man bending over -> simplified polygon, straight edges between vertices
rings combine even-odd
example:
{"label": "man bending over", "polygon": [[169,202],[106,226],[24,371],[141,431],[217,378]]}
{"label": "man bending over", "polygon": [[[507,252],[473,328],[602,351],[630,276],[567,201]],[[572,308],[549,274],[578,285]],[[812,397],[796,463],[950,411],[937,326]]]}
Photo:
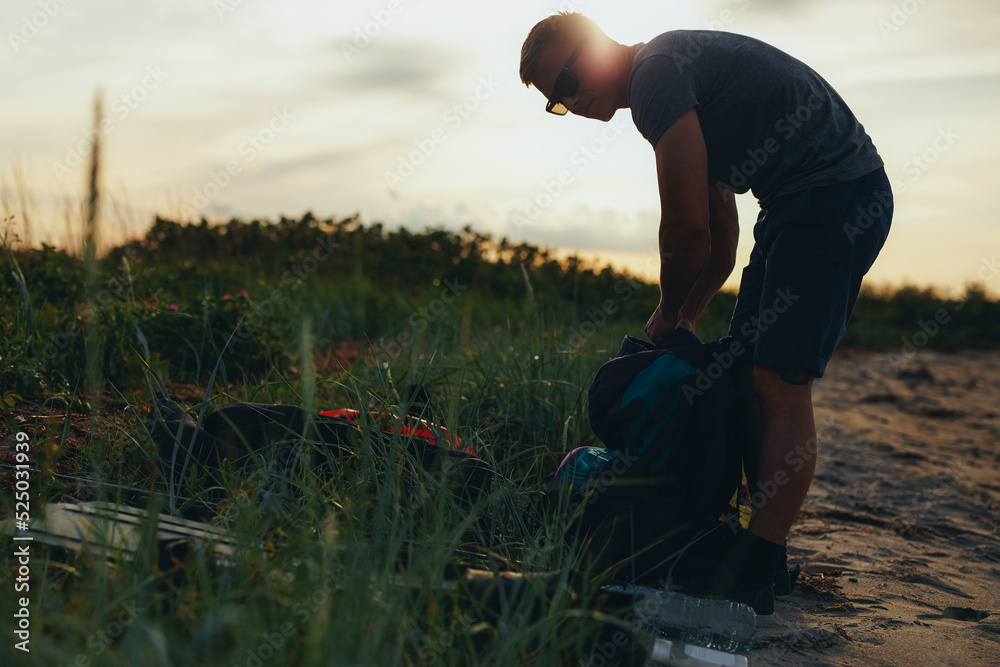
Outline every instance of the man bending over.
{"label": "man bending over", "polygon": [[862,279],[878,255],[889,231],[894,201],[881,159],[868,135],[840,96],[820,75],[798,60],[754,38],[718,31],[670,31],[629,47],[608,38],[593,21],[580,14],[564,12],[541,21],[530,31],[521,51],[520,75],[525,85],[533,85],[547,98],[546,111],[609,121],[618,109],[630,108],[635,125],[654,149],[661,205],[659,236],[661,298],[645,328],[652,341],[662,343],[676,327],[694,330],[697,319],[734,269],[738,224],[734,195],[751,191],[761,203],[749,263],[744,269],[729,332],[743,347],[761,431],[759,460],[745,460],[749,476],[774,493],[755,508],[749,531],[741,531],[723,573],[725,596],[750,603],[761,616],[773,613],[775,564],[783,561],[784,543],[812,480],[816,460],[795,453],[817,438],[810,392],[814,378],[822,377],[855,305]]}

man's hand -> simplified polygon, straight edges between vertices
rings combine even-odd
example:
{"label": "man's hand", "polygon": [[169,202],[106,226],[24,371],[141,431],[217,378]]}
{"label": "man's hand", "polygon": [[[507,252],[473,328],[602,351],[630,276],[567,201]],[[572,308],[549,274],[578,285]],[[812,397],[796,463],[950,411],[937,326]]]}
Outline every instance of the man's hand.
{"label": "man's hand", "polygon": [[669,316],[664,313],[660,306],[658,306],[649,319],[645,327],[645,331],[647,335],[654,344],[658,345],[662,344],[678,325],[676,314]]}
{"label": "man's hand", "polygon": [[692,320],[672,318],[664,315],[662,308],[658,306],[647,322],[645,329],[646,334],[654,344],[659,345],[663,344],[674,330],[681,328],[694,332],[695,326]]}

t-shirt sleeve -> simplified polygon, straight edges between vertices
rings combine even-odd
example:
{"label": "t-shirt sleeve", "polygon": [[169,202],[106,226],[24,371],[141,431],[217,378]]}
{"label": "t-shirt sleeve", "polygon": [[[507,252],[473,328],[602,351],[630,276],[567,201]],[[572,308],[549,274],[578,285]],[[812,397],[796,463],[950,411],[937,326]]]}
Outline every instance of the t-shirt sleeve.
{"label": "t-shirt sleeve", "polygon": [[654,147],[664,132],[691,108],[699,106],[694,74],[683,60],[676,60],[665,54],[656,54],[645,58],[633,71],[629,86],[629,100],[634,123],[639,131]]}

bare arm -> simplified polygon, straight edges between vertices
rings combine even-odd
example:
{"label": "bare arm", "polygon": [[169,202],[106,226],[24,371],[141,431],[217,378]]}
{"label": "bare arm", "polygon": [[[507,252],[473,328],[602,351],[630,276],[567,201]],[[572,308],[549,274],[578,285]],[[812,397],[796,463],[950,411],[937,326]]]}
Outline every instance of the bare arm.
{"label": "bare arm", "polygon": [[711,247],[709,257],[684,303],[680,309],[678,325],[694,331],[696,321],[731,274],[734,267],[739,234],[738,217],[734,194],[725,190],[709,186],[709,203]]}
{"label": "bare arm", "polygon": [[681,311],[711,255],[711,247],[709,187],[707,181],[707,153],[696,111],[692,108],[670,127],[656,143],[655,152],[661,207],[661,218],[659,230],[659,248],[661,256],[660,282],[661,300],[646,326],[646,332],[654,342],[661,342],[676,327],[681,317]]}

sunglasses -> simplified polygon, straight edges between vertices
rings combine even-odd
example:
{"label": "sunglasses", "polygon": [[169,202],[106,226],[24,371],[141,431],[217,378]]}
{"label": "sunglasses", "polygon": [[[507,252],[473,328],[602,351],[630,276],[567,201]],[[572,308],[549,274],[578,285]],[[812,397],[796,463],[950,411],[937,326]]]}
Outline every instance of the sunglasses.
{"label": "sunglasses", "polygon": [[563,98],[571,97],[577,92],[579,85],[579,80],[568,71],[580,52],[586,40],[583,40],[575,49],[557,77],[553,85],[552,96],[548,101],[546,105],[546,111],[553,114],[562,116],[568,112],[568,108],[562,103]]}

